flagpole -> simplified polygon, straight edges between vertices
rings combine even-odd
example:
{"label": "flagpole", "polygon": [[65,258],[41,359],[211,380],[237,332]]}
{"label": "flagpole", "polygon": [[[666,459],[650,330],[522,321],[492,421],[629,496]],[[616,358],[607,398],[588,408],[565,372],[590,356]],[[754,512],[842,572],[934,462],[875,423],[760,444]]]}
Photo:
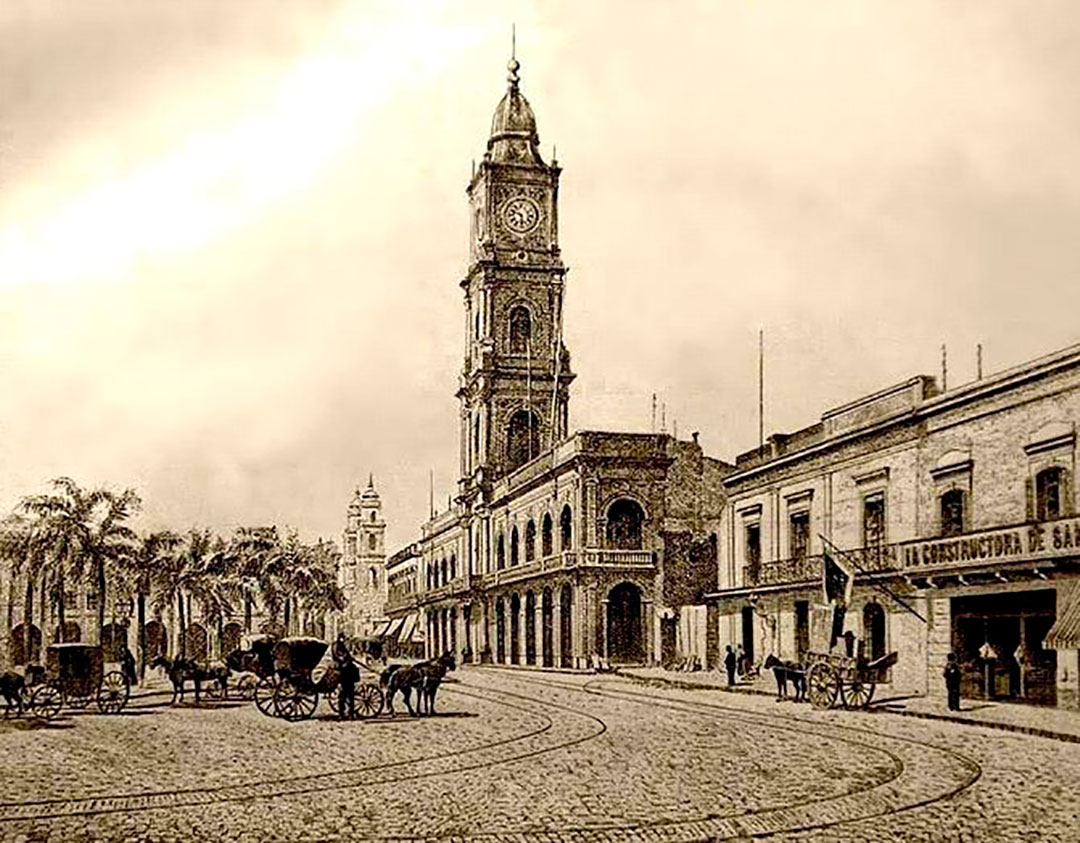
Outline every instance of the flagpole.
{"label": "flagpole", "polygon": [[[904,608],[920,619],[924,624],[928,621],[917,611],[906,602],[886,587],[872,580],[868,583],[878,590],[884,593]],[[819,537],[825,545],[855,567],[860,572],[865,574],[869,572],[846,552],[838,547],[819,533]]]}

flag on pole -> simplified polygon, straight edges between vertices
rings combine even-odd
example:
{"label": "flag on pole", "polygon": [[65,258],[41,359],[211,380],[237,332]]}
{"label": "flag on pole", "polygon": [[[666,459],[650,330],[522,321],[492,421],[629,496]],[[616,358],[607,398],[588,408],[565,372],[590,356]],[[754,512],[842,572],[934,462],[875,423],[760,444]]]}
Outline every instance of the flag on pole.
{"label": "flag on pole", "polygon": [[825,602],[832,607],[832,618],[829,647],[830,651],[843,634],[844,621],[847,608],[851,602],[855,571],[847,565],[842,556],[830,554],[827,548],[823,556],[823,590]]}

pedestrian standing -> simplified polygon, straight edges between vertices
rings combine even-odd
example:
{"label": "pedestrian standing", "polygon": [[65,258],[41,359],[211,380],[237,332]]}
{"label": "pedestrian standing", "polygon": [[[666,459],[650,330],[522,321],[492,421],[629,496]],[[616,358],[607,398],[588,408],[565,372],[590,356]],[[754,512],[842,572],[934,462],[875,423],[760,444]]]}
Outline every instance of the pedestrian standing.
{"label": "pedestrian standing", "polygon": [[727,674],[727,682],[728,686],[734,685],[735,680],[736,657],[730,645],[726,646],[726,654],[724,662]]}
{"label": "pedestrian standing", "polygon": [[355,715],[355,686],[359,673],[342,631],[333,645],[332,656],[339,674],[339,719],[353,719]]}
{"label": "pedestrian standing", "polygon": [[960,692],[961,670],[956,661],[956,657],[955,653],[949,652],[947,658],[947,663],[943,673],[946,685],[948,704],[948,709],[954,711],[960,711]]}
{"label": "pedestrian standing", "polygon": [[736,648],[736,674],[743,678],[748,672],[747,659],[742,645],[740,643]]}
{"label": "pedestrian standing", "polygon": [[129,647],[125,647],[121,660],[122,671],[129,686],[133,686],[137,683],[136,661]]}

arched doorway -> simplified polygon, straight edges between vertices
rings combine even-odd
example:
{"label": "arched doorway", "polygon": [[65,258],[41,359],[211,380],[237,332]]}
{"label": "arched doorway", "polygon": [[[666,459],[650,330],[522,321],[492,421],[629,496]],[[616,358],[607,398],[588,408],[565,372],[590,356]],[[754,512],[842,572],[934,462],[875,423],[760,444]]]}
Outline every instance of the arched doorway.
{"label": "arched doorway", "polygon": [[76,622],[70,621],[66,621],[62,628],[58,625],[54,631],[54,641],[61,643],[73,643],[81,641],[81,628]]}
{"label": "arched doorway", "polygon": [[864,607],[863,616],[863,639],[865,643],[865,657],[870,660],[876,660],[886,655],[885,624],[885,613],[881,605],[877,603],[869,603]]}
{"label": "arched doorway", "polygon": [[641,507],[637,502],[627,498],[621,498],[612,503],[608,509],[606,529],[606,539],[607,547],[617,549],[642,549],[642,526],[645,519],[644,513]]}
{"label": "arched doorway", "polygon": [[148,622],[145,627],[146,645],[146,662],[150,663],[158,657],[167,657],[168,653],[167,636],[167,632],[163,624],[156,620]]}
{"label": "arched doorway", "polygon": [[520,613],[520,600],[518,594],[513,594],[510,599],[510,664],[519,664],[519,635]]}
{"label": "arched doorway", "polygon": [[105,662],[120,662],[127,647],[127,627],[119,624],[110,624],[103,626],[101,634],[101,643],[103,651],[103,658]]}
{"label": "arched doorway", "polygon": [[242,631],[242,627],[239,623],[231,622],[225,626],[222,635],[221,650],[223,658],[241,647]]}
{"label": "arched doorway", "polygon": [[542,625],[542,666],[547,667],[552,667],[554,663],[553,652],[553,596],[550,588],[545,588],[542,593],[541,603]]}
{"label": "arched doorway", "polygon": [[525,660],[528,665],[536,665],[536,626],[535,622],[536,606],[535,593],[531,591],[526,593],[524,625],[525,631]]}
{"label": "arched doorway", "polygon": [[499,664],[505,664],[506,660],[506,635],[505,612],[505,606],[503,598],[499,597],[496,601],[496,606],[495,610],[496,618],[496,662]]}
{"label": "arched doorway", "polygon": [[27,658],[25,626],[20,623],[12,630],[10,648],[12,663],[16,665],[35,664],[40,664],[42,638],[40,629],[35,625],[30,625],[30,637],[29,662]]}
{"label": "arched doorway", "polygon": [[193,624],[187,627],[185,634],[185,657],[200,663],[206,662],[208,657],[208,637],[205,628],[199,624]]}
{"label": "arched doorway", "polygon": [[572,623],[573,593],[570,585],[563,585],[560,594],[560,645],[561,665],[564,669],[572,667]]}
{"label": "arched doorway", "polygon": [[608,597],[607,647],[608,660],[613,663],[644,662],[641,610],[641,593],[638,587],[630,583],[622,583],[611,590]]}

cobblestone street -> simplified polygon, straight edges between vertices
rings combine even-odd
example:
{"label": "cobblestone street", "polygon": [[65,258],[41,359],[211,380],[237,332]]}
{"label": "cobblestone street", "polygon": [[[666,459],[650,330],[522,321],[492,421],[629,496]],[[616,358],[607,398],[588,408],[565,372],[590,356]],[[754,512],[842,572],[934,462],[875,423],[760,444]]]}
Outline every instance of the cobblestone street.
{"label": "cobblestone street", "polygon": [[1069,783],[1080,780],[1080,745],[876,713],[824,712],[760,697],[709,691],[655,689],[620,678],[465,669],[439,693],[440,716],[337,723],[323,702],[315,720],[292,724],[260,715],[251,704],[165,708],[160,697],[140,698],[120,717],[76,713],[39,729],[19,721],[0,724],[0,761],[6,773],[0,830],[3,840],[286,840],[442,838],[617,840],[705,840],[760,836],[820,840],[1072,840],[1080,823],[1080,797]]}

